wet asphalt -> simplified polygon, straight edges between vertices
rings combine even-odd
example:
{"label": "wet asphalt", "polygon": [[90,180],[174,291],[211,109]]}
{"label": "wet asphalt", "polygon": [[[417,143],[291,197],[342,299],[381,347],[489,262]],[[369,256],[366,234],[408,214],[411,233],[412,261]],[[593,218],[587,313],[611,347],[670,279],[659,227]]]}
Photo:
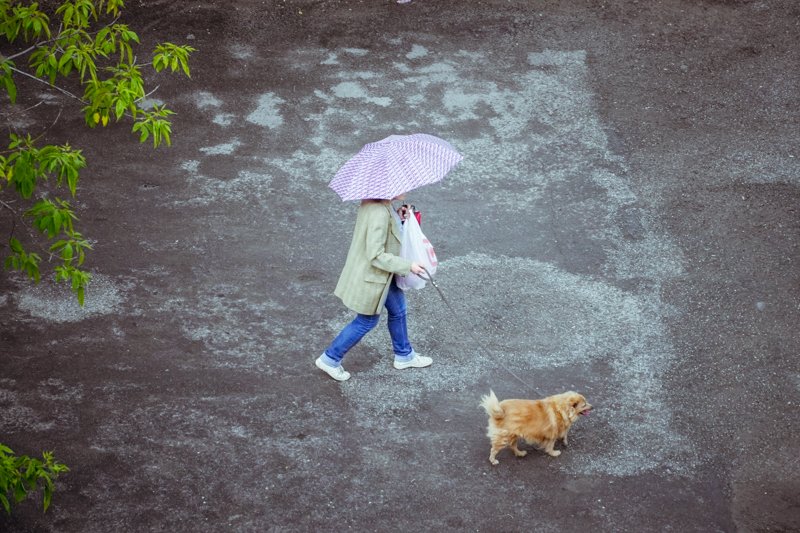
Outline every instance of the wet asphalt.
{"label": "wet asphalt", "polygon": [[[798,320],[800,316],[799,122],[800,6],[793,1],[433,1],[159,1],[130,1],[125,21],[140,32],[144,49],[164,39],[194,45],[191,80],[151,75],[152,100],[176,110],[172,148],[155,150],[138,144],[125,125],[87,131],[76,104],[55,92],[43,101],[42,87],[22,80],[18,105],[3,101],[0,115],[13,131],[44,130],[63,109],[45,139],[80,147],[89,161],[79,187],[80,229],[95,245],[87,264],[94,276],[84,309],[50,280],[34,287],[12,273],[0,274],[0,442],[31,456],[48,449],[69,466],[45,515],[35,497],[0,515],[0,530],[14,532],[205,531],[790,531],[800,529]],[[440,261],[436,280],[450,307],[431,286],[408,294],[410,334],[416,350],[435,359],[429,369],[394,370],[385,319],[343,362],[353,378],[337,384],[312,363],[351,315],[332,294],[349,243],[355,210],[326,186],[337,169],[364,144],[394,134],[425,132],[446,138],[465,158],[443,181],[410,194]],[[524,459],[503,451],[492,467],[480,397],[491,389],[501,398],[533,398],[573,389],[583,393],[596,409],[576,423],[560,458],[532,450]]]}

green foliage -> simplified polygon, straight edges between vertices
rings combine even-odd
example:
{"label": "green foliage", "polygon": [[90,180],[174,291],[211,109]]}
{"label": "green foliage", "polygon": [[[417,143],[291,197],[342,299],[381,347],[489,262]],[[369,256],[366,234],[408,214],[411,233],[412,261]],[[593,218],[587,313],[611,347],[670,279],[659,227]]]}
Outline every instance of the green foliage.
{"label": "green foliage", "polygon": [[51,452],[42,452],[43,460],[37,459],[22,455],[18,456],[8,447],[0,443],[0,500],[6,512],[10,514],[12,503],[19,503],[26,499],[30,493],[34,492],[41,487],[43,495],[43,510],[46,511],[50,505],[54,488],[54,480],[62,473],[70,471],[66,465],[56,462]]}
{"label": "green foliage", "polygon": [[[0,95],[4,91],[13,105],[18,97],[15,76],[29,75],[80,102],[86,125],[90,128],[107,127],[113,116],[114,122],[129,120],[141,143],[151,139],[154,147],[171,144],[171,111],[162,105],[147,109],[140,106],[147,96],[142,68],[190,75],[189,55],[196,50],[190,46],[161,43],[156,46],[150,62],[136,63],[135,47],[140,44],[140,37],[126,25],[118,22],[124,5],[123,0],[74,0],[57,2],[47,13],[38,3],[15,0],[0,0],[0,40],[16,46],[20,50],[7,55],[0,54]],[[30,134],[11,133],[7,150],[0,152],[0,209],[10,210],[13,221],[8,243],[9,253],[4,266],[26,273],[35,282],[39,281],[41,256],[25,250],[21,241],[13,236],[17,220],[25,220],[44,238],[55,242],[47,248],[41,247],[49,262],[55,259],[61,263],[54,268],[56,280],[69,283],[82,306],[90,275],[80,269],[91,245],[72,225],[78,219],[70,205],[53,194],[65,186],[72,197],[76,197],[80,173],[87,163],[80,150],[72,149],[68,144],[39,146]],[[32,202],[33,206],[22,212],[15,206],[19,199]],[[79,87],[80,97],[61,87],[58,83]],[[13,192],[18,199],[4,201]],[[27,58],[27,69],[19,66]]]}
{"label": "green foliage", "polygon": [[5,268],[18,270],[27,273],[29,277],[38,283],[40,280],[40,274],[39,265],[41,258],[37,253],[26,253],[21,244],[17,239],[12,237],[10,241],[11,254],[5,259]]}

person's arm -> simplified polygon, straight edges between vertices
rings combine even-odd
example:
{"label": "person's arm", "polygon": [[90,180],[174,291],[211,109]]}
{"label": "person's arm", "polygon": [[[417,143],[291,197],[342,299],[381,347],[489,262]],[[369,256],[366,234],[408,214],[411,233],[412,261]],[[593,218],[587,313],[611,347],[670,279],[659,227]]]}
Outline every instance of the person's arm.
{"label": "person's arm", "polygon": [[412,267],[417,265],[408,260],[385,251],[385,247],[390,225],[392,222],[390,213],[385,209],[376,209],[371,212],[367,222],[366,243],[366,254],[372,266],[379,269],[404,276],[413,271]]}

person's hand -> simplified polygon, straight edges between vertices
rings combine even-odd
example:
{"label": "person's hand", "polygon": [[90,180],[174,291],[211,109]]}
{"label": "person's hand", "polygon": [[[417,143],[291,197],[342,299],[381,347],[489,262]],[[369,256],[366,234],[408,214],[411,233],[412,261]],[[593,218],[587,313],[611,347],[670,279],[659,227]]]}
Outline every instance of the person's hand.
{"label": "person's hand", "polygon": [[404,221],[408,219],[411,213],[410,207],[408,204],[404,204],[399,208],[398,207],[397,212],[401,220]]}
{"label": "person's hand", "polygon": [[425,274],[425,269],[419,264],[415,262],[412,262],[411,268],[411,272],[414,274],[423,275]]}

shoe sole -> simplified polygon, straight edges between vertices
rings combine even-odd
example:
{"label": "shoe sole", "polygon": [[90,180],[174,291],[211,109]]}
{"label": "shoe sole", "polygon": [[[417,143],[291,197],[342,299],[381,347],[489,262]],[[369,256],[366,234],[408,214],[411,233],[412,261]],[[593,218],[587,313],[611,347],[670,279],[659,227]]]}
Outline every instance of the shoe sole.
{"label": "shoe sole", "polygon": [[333,375],[325,368],[321,362],[317,359],[316,361],[315,359],[315,366],[316,366],[330,377],[335,380],[341,382],[348,380],[350,377],[349,372],[346,377],[342,378],[339,378]]}
{"label": "shoe sole", "polygon": [[394,363],[394,368],[396,369],[419,368],[424,368],[428,367],[432,365],[432,361],[428,363],[421,365],[417,365],[406,363]]}

